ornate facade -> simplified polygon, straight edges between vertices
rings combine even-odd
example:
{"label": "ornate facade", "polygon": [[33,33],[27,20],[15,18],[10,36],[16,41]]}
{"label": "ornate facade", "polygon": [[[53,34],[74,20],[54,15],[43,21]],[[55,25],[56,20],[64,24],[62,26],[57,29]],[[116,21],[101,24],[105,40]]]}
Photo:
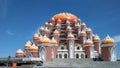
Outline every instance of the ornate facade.
{"label": "ornate facade", "polygon": [[21,58],[35,58],[40,59],[44,61],[51,61],[53,59],[57,58],[61,59],[70,58],[74,58],[78,59],[85,58],[100,58],[105,61],[116,61],[115,41],[109,37],[109,35],[103,40],[100,39],[98,35],[93,34],[93,33],[92,29],[87,27],[85,23],[82,23],[82,22],[79,18],[74,15],[70,13],[61,13],[57,14],[50,19],[51,20],[47,22],[46,21],[45,26],[41,27],[39,33],[35,34],[34,33],[33,40],[26,42],[25,47],[24,45],[24,50],[23,52],[20,48],[16,53],[16,57]]}

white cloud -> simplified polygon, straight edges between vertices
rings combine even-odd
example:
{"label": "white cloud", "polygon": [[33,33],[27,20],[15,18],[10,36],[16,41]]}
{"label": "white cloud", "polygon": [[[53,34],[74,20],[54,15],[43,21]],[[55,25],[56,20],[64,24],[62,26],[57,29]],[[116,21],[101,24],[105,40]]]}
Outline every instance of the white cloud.
{"label": "white cloud", "polygon": [[6,30],[6,33],[9,35],[14,35],[14,33],[8,30]]}
{"label": "white cloud", "polygon": [[116,35],[118,36],[114,36],[112,37],[115,41],[116,42],[120,42],[120,35]]}

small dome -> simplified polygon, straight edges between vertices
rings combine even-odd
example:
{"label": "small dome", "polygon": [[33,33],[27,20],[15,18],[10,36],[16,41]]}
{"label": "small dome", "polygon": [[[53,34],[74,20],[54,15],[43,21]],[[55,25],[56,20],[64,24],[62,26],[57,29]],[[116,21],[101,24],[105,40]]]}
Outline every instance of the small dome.
{"label": "small dome", "polygon": [[73,34],[71,33],[69,33],[67,37],[68,38],[75,38]]}
{"label": "small dome", "polygon": [[39,40],[40,43],[45,44],[49,44],[50,43],[50,39],[45,35],[44,36],[41,40]]}
{"label": "small dome", "polygon": [[72,30],[72,27],[68,26],[67,26],[66,30]]}
{"label": "small dome", "polygon": [[42,27],[39,29],[43,31],[45,29]]}
{"label": "small dome", "polygon": [[86,26],[86,24],[84,23],[82,23],[81,26]]}
{"label": "small dome", "polygon": [[67,19],[66,24],[70,24],[70,20],[69,22]]}
{"label": "small dome", "polygon": [[19,48],[16,52],[17,55],[23,55],[25,53],[20,49]]}
{"label": "small dome", "polygon": [[108,34],[106,37],[102,42],[102,44],[115,44],[115,41],[111,38],[110,37]]}
{"label": "small dome", "polygon": [[33,44],[30,48],[31,51],[37,51],[38,49],[37,45],[36,47],[35,44]]}
{"label": "small dome", "polygon": [[93,39],[95,41],[99,41],[100,40],[99,36],[95,35]]}
{"label": "small dome", "polygon": [[57,44],[57,39],[56,41],[54,37],[52,37],[51,44]]}
{"label": "small dome", "polygon": [[56,27],[60,27],[60,24],[56,24]]}
{"label": "small dome", "polygon": [[31,47],[32,43],[29,41],[27,42],[26,43],[24,47],[25,49],[29,49]]}
{"label": "small dome", "polygon": [[52,16],[51,21],[53,21],[54,23],[55,20]]}
{"label": "small dome", "polygon": [[44,31],[46,32],[49,32],[48,28],[46,26]]}
{"label": "small dome", "polygon": [[85,35],[86,33],[83,29],[80,33],[80,35]]}
{"label": "small dome", "polygon": [[59,34],[58,30],[56,30],[52,33],[55,34]]}
{"label": "small dome", "polygon": [[34,39],[38,39],[39,37],[39,35],[38,34],[34,34]]}
{"label": "small dome", "polygon": [[93,31],[89,28],[87,28],[86,31],[87,33],[91,33]]}
{"label": "small dome", "polygon": [[61,19],[58,19],[57,22],[62,22]]}
{"label": "small dome", "polygon": [[62,22],[66,22],[64,21],[68,20],[72,23],[74,23],[75,18],[77,20],[79,19],[74,15],[70,13],[61,13],[57,14],[51,18],[55,18],[53,19],[57,22],[59,18]]}
{"label": "small dome", "polygon": [[89,38],[87,41],[86,39],[85,45],[93,45],[93,40],[92,42]]}
{"label": "small dome", "polygon": [[74,20],[75,23],[79,21],[75,19]]}
{"label": "small dome", "polygon": [[80,24],[78,23],[74,26],[79,27],[80,27]]}
{"label": "small dome", "polygon": [[51,23],[49,23],[49,26],[55,26]]}

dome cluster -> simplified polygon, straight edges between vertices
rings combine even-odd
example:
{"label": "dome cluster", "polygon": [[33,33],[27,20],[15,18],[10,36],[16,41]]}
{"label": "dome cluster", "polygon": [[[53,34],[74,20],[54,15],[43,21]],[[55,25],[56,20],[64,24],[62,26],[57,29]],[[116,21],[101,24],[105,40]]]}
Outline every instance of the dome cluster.
{"label": "dome cluster", "polygon": [[68,21],[69,19],[70,23],[73,23],[80,20],[74,15],[70,13],[60,13],[55,15],[54,15],[51,20],[56,22],[59,21],[64,23],[67,19]]}
{"label": "dome cluster", "polygon": [[[92,47],[96,48],[97,52],[98,52],[100,45],[113,44],[115,44],[115,41],[108,36],[103,40],[101,40],[99,36],[93,34],[93,30],[92,29],[87,27],[85,23],[82,23],[80,19],[76,16],[70,13],[61,13],[54,15],[51,19],[50,21],[45,23],[45,26],[40,27],[39,32],[33,35],[33,40],[31,41],[26,42],[24,46],[24,51],[23,51],[20,49],[16,51],[16,55],[22,55],[27,54],[27,51],[31,52],[36,56],[33,52],[38,52],[38,54],[40,54],[39,51],[41,51],[40,48],[41,47],[45,48],[45,45],[49,50],[46,51],[53,51],[49,49],[52,48],[52,47],[57,48],[59,48],[61,46],[66,46],[64,47],[66,48],[62,47],[64,48],[61,47],[61,51],[62,49],[66,49],[66,51],[69,51],[69,45],[74,45],[72,46],[76,45],[77,47],[76,43],[77,44],[84,48],[83,54],[87,48],[84,47]],[[76,47],[73,47],[73,51],[74,49]],[[78,46],[78,50],[79,52],[79,48]],[[75,42],[70,42],[73,41]],[[50,45],[51,47],[49,48]],[[53,49],[56,50],[58,49]],[[69,55],[69,52],[68,53]]]}

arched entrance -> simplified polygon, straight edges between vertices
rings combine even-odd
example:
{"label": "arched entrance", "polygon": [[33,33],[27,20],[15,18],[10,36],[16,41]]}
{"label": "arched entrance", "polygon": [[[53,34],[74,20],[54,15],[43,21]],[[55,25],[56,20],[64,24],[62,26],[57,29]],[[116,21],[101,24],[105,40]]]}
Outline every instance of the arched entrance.
{"label": "arched entrance", "polygon": [[116,61],[116,55],[115,48],[114,46],[111,50],[111,57],[110,55],[111,61]]}
{"label": "arched entrance", "polygon": [[59,54],[59,58],[62,58],[62,54]]}
{"label": "arched entrance", "polygon": [[67,58],[67,54],[64,54],[64,58]]}
{"label": "arched entrance", "polygon": [[39,54],[41,59],[45,61],[46,59],[46,51],[44,47],[40,47],[39,53],[41,54]]}
{"label": "arched entrance", "polygon": [[85,58],[84,54],[81,54],[81,58]]}
{"label": "arched entrance", "polygon": [[79,54],[76,54],[76,58],[79,58]]}

